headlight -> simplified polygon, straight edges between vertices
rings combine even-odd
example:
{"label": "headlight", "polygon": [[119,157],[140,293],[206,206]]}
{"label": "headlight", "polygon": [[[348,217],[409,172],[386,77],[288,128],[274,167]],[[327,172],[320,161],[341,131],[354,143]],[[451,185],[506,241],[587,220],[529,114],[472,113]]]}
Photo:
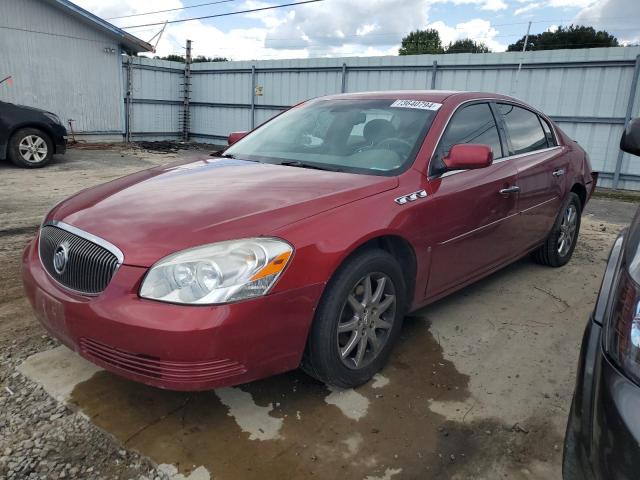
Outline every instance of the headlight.
{"label": "headlight", "polygon": [[196,247],[167,256],[152,266],[143,281],[140,291],[140,296],[145,298],[181,304],[216,304],[246,299],[266,294],[284,270],[293,252],[293,247],[283,240],[273,238],[250,238],[240,240],[228,241]]}
{"label": "headlight", "polygon": [[61,121],[58,116],[52,113],[48,112],[43,112],[44,115],[55,123],[62,125]]}

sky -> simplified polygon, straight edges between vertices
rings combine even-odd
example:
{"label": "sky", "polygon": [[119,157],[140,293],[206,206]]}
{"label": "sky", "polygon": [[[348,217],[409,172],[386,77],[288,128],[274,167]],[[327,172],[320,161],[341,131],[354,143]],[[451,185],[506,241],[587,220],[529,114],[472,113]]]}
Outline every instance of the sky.
{"label": "sky", "polygon": [[[468,38],[485,43],[492,51],[503,51],[526,33],[528,22],[532,22],[531,33],[539,33],[562,25],[585,24],[609,31],[625,44],[640,44],[640,0],[325,0],[315,3],[239,15],[169,24],[158,44],[156,55],[183,54],[186,39],[193,40],[193,55],[225,57],[234,60],[251,60],[293,58],[396,55],[403,36],[416,29],[436,28],[445,45],[458,39]],[[226,0],[217,4],[125,18],[112,18],[154,11],[189,7],[213,0],[74,0],[82,7],[120,27],[127,27],[289,3],[297,0]],[[147,42],[162,26],[142,26],[125,30]]]}

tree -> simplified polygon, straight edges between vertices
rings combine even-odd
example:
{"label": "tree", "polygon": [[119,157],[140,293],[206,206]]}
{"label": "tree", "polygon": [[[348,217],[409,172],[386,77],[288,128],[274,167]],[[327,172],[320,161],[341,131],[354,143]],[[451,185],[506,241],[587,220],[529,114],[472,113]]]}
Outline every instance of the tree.
{"label": "tree", "polygon": [[185,63],[185,59],[183,56],[175,54],[171,54],[163,57],[156,56],[153,58],[164,60],[178,62]]}
{"label": "tree", "polygon": [[481,42],[477,42],[471,39],[467,38],[467,39],[456,40],[455,42],[449,44],[445,49],[444,53],[490,53],[491,51],[485,44]]}
{"label": "tree", "polygon": [[[558,27],[554,32],[548,31],[539,34],[529,35],[526,51],[542,50],[563,49],[593,48],[598,47],[614,47],[619,45],[618,39],[604,30],[596,31],[593,27],[576,25],[571,25],[568,27]],[[509,45],[507,51],[522,51],[524,44],[525,37],[524,36],[513,44]]]}
{"label": "tree", "polygon": [[[222,62],[229,61],[226,57],[209,57],[200,55],[192,58],[192,63],[213,62]],[[157,56],[153,58],[164,60],[172,61],[176,62],[185,63],[186,60],[184,56],[175,54],[171,54],[163,57],[159,57]]]}
{"label": "tree", "polygon": [[230,61],[225,57],[208,57],[200,55],[198,56],[197,56],[192,59],[192,63],[213,62],[223,62]]}
{"label": "tree", "polygon": [[411,32],[402,39],[401,47],[399,50],[399,55],[432,54],[440,54],[444,52],[438,30],[432,29],[428,29],[426,30],[418,30]]}

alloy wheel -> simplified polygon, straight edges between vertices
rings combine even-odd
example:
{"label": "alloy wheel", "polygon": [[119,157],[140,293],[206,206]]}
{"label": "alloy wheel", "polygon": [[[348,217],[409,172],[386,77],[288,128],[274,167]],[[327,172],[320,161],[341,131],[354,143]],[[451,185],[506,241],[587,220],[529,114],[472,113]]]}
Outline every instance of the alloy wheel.
{"label": "alloy wheel", "polygon": [[378,272],[368,274],[356,283],[349,294],[342,309],[337,329],[337,338],[338,350],[342,363],[352,369],[360,369],[368,365],[379,355],[389,338],[396,313],[396,293],[394,284],[388,275]]}
{"label": "alloy wheel", "polygon": [[35,135],[28,135],[20,141],[18,147],[19,153],[24,160],[30,163],[39,163],[46,159],[48,151],[47,143],[42,137]]}
{"label": "alloy wheel", "polygon": [[557,248],[558,254],[563,257],[567,255],[571,248],[575,239],[575,234],[577,226],[577,210],[574,204],[570,203],[564,213],[560,227],[560,234],[558,239]]}

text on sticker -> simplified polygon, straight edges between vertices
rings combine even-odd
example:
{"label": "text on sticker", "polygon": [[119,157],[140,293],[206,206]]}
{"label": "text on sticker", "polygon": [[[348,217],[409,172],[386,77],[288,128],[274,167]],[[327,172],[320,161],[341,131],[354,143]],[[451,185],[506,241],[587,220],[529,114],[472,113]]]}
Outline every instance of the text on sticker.
{"label": "text on sticker", "polygon": [[443,104],[433,102],[416,100],[395,100],[389,107],[404,108],[408,108],[428,110],[437,111]]}

